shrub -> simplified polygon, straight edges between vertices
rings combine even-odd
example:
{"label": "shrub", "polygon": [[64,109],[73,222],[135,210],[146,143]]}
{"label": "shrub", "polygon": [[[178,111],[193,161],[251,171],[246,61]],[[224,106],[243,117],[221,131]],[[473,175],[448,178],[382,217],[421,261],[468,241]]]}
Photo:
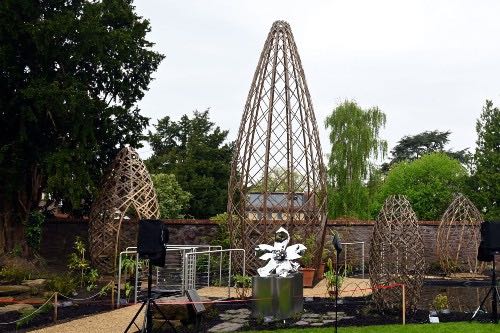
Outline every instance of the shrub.
{"label": "shrub", "polygon": [[51,291],[60,293],[67,296],[72,294],[76,289],[78,285],[76,279],[69,273],[65,273],[67,274],[53,276],[47,283],[47,289]]}
{"label": "shrub", "polygon": [[239,298],[245,298],[250,296],[250,292],[252,285],[252,279],[250,276],[244,275],[236,275],[234,276],[233,276],[236,293]]}
{"label": "shrub", "polygon": [[452,199],[454,193],[462,191],[467,174],[465,168],[456,160],[451,158],[443,153],[431,153],[411,162],[402,162],[398,163],[392,167],[377,194],[372,209],[372,216],[376,217],[382,206],[385,200],[389,195],[398,194],[406,195],[412,206],[418,218],[424,220],[438,220]]}

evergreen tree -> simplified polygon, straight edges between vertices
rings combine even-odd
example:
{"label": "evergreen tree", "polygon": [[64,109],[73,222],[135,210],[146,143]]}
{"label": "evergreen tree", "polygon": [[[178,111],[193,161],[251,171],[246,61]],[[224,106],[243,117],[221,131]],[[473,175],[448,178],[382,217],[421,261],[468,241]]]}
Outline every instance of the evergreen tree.
{"label": "evergreen tree", "polygon": [[0,252],[9,251],[15,246],[26,248],[23,226],[32,210],[37,208],[43,192],[58,202],[62,200],[73,210],[91,199],[103,170],[124,144],[138,147],[148,120],[140,114],[136,104],[143,96],[163,56],[151,50],[153,44],[145,38],[150,29],[149,22],[136,14],[130,0],[104,0],[100,1],[70,0],[66,1],[52,0],[31,1],[1,0],[0,5],[0,120],[2,131],[0,138]]}
{"label": "evergreen tree", "polygon": [[474,155],[475,169],[469,183],[471,191],[469,195],[479,209],[483,212],[486,219],[500,219],[500,117],[500,108],[494,107],[492,101],[487,100],[479,119],[476,121],[477,142],[476,140],[477,147]]}
{"label": "evergreen tree", "polygon": [[202,112],[195,111],[191,119],[186,114],[177,122],[171,120],[168,116],[160,119],[155,127],[155,133],[149,132],[148,139],[154,153],[146,162],[151,173],[173,173],[183,189],[191,194],[189,206],[183,213],[198,218],[207,218],[226,211],[227,199],[227,189],[230,171],[232,152],[231,144],[225,143],[228,132],[221,129],[209,120],[209,110]]}

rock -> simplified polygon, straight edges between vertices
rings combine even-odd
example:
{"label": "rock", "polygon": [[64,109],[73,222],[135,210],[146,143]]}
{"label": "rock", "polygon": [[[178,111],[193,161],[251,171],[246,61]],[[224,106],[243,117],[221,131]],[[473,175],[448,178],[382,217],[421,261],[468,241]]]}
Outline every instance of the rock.
{"label": "rock", "polygon": [[321,315],[316,313],[306,313],[302,315],[303,320],[305,318],[320,318]]}
{"label": "rock", "polygon": [[335,322],[335,320],[329,320],[331,319],[327,320],[323,320],[323,323],[326,324],[330,324]]}
{"label": "rock", "polygon": [[229,319],[229,322],[234,323],[243,324],[248,323],[248,319],[243,318],[239,318],[237,317],[235,318]]}
{"label": "rock", "polygon": [[211,333],[228,332],[234,332],[240,330],[243,326],[243,324],[237,323],[225,322],[214,326],[207,331]]}
{"label": "rock", "polygon": [[33,280],[25,280],[20,284],[31,288],[43,289],[46,283],[46,279],[35,279]]}
{"label": "rock", "polygon": [[294,323],[295,326],[305,326],[309,325],[309,323],[305,321],[301,320]]}
{"label": "rock", "polygon": [[1,307],[0,308],[0,315],[12,312],[20,312],[26,310],[34,310],[34,308],[32,305],[28,304],[19,303],[17,304],[12,304]]}
{"label": "rock", "polygon": [[4,286],[0,286],[0,296],[12,296],[21,294],[26,293],[30,293],[31,289],[30,287],[19,285],[2,285]]}
{"label": "rock", "polygon": [[325,324],[322,322],[314,322],[316,323],[311,323],[310,326],[314,326],[317,327],[322,326]]}

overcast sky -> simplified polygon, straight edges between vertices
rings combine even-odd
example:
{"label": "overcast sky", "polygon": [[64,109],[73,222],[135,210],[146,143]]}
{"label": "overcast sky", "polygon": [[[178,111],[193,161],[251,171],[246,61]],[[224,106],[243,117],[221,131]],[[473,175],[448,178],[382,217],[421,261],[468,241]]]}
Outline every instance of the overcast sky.
{"label": "overcast sky", "polygon": [[[486,99],[492,99],[496,105],[500,105],[500,1],[437,1],[410,0],[378,1],[293,1],[253,0],[249,1],[179,0],[135,0],[137,13],[151,21],[152,31],[147,38],[157,44],[154,49],[166,55],[157,72],[149,90],[139,105],[143,115],[150,117],[152,125],[167,114],[177,121],[182,115],[211,108],[211,119],[223,129],[229,130],[229,140],[236,138],[245,102],[258,59],[269,30],[274,20],[285,20],[290,23],[302,62],[311,94],[324,153],[328,152],[330,147],[323,121],[338,103],[346,99],[354,99],[363,107],[378,106],[387,116],[387,124],[382,136],[389,141],[389,151],[401,137],[429,130],[452,131],[449,147],[454,149],[475,148],[475,122]],[[139,150],[144,159],[151,154],[149,147]]]}

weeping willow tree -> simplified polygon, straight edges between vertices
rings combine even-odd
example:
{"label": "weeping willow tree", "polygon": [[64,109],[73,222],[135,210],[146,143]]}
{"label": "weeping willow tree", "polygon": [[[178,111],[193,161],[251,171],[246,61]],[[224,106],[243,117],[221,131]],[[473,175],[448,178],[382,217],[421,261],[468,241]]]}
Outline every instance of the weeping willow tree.
{"label": "weeping willow tree", "polygon": [[375,106],[365,111],[353,101],[344,101],[333,110],[332,114],[326,118],[325,127],[330,130],[329,137],[332,148],[329,157],[328,167],[329,197],[329,216],[333,218],[344,216],[367,218],[368,214],[370,187],[377,182],[377,174],[371,160],[385,157],[387,150],[387,142],[379,138],[380,131],[386,124],[386,115]]}

